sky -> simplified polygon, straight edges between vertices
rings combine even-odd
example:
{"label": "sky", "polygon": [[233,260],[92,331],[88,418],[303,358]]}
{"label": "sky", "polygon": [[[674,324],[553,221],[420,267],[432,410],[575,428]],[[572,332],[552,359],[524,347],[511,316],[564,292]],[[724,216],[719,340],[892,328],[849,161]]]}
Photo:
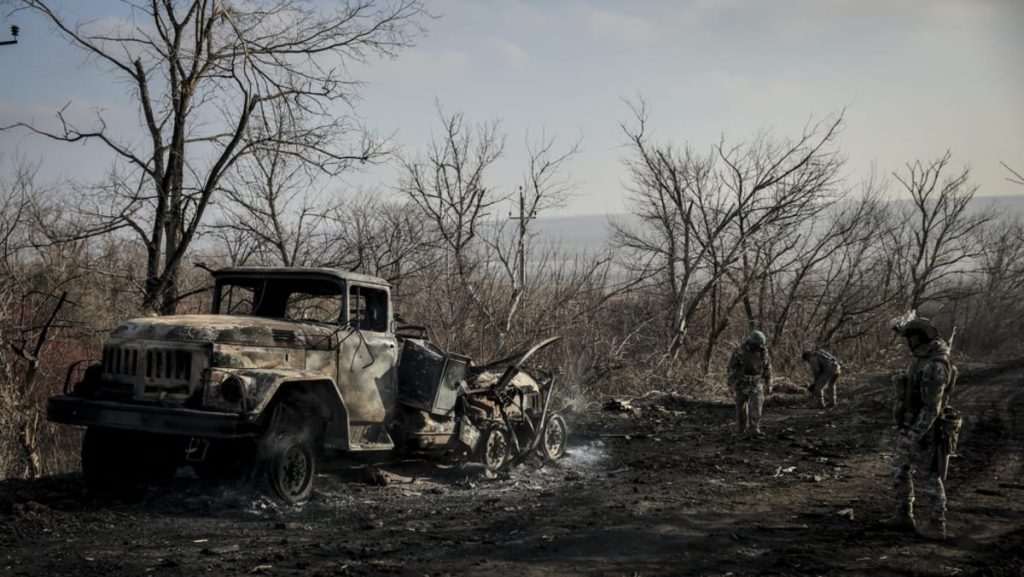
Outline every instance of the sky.
{"label": "sky", "polygon": [[[798,136],[807,123],[846,108],[846,125],[837,143],[848,158],[846,173],[853,184],[873,172],[887,175],[918,159],[930,161],[952,150],[954,167],[969,166],[980,196],[1024,195],[1024,187],[1009,182],[1001,161],[1024,173],[1024,0],[635,0],[631,2],[570,0],[426,0],[433,17],[422,22],[428,33],[396,58],[352,69],[356,78],[365,82],[357,111],[367,125],[394,138],[409,155],[423,149],[438,130],[437,105],[474,123],[498,121],[507,137],[506,154],[487,177],[493,188],[510,193],[519,184],[527,159],[526,142],[546,134],[563,150],[580,140],[581,150],[566,167],[566,175],[575,185],[575,195],[555,215],[622,213],[627,193],[622,123],[632,120],[627,100],[645,99],[656,139],[706,150],[721,139],[739,144],[764,131],[781,138]],[[139,116],[125,96],[125,86],[72,49],[39,20],[2,11],[0,40],[8,39],[6,28],[15,23],[23,29],[17,46],[0,46],[0,126],[20,120],[48,121],[66,103],[75,114],[103,108],[110,125],[134,126]],[[0,155],[18,154],[42,163],[42,173],[52,178],[100,176],[110,157],[100,147],[52,143],[20,133],[0,133]],[[399,173],[387,165],[343,182],[326,183],[327,189],[364,187],[386,191],[396,184]],[[116,16],[120,3],[109,0],[59,3],[92,20]]]}

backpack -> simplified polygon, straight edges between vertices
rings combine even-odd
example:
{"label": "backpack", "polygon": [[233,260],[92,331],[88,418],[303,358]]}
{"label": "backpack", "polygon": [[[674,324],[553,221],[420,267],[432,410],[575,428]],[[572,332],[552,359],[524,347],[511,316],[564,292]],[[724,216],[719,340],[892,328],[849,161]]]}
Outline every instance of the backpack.
{"label": "backpack", "polygon": [[839,368],[843,367],[844,363],[840,359],[834,355],[822,349],[817,351],[817,355],[818,354],[830,362],[830,363]]}

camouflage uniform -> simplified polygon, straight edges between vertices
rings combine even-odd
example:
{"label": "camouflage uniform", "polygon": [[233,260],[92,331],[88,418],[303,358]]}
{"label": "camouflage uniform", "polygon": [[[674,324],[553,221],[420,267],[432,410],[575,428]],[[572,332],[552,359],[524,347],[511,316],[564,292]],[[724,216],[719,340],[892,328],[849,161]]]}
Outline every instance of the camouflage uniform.
{"label": "camouflage uniform", "polygon": [[950,384],[952,368],[948,356],[950,350],[943,340],[936,337],[913,348],[913,357],[904,375],[896,379],[898,384],[894,414],[899,434],[893,454],[892,469],[892,482],[897,496],[899,511],[896,518],[905,526],[914,527],[913,508],[915,497],[914,477],[917,478],[919,494],[923,495],[930,504],[930,519],[936,536],[945,537],[946,496],[942,477],[938,470],[939,439],[936,425],[943,408],[945,388]]}
{"label": "camouflage uniform", "polygon": [[[740,436],[748,433],[748,415],[755,435],[761,436],[760,422],[765,393],[771,394],[771,363],[769,351],[764,343],[764,335],[755,330],[733,353],[728,364],[728,383],[734,389],[738,430]],[[759,338],[760,342],[750,342]],[[759,381],[764,378],[764,385]],[[755,339],[755,333],[760,336]]]}
{"label": "camouflage uniform", "polygon": [[819,405],[823,408],[837,405],[837,398],[836,385],[842,373],[841,364],[836,357],[822,350],[809,351],[803,352],[803,358],[810,366],[813,381],[809,389],[813,398],[817,400]]}

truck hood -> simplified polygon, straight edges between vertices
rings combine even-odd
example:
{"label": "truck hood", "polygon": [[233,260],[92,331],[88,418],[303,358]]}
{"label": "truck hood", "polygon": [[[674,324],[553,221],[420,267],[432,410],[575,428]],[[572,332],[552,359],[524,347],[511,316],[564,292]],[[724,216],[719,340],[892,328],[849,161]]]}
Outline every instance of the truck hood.
{"label": "truck hood", "polygon": [[247,316],[221,315],[177,315],[169,316],[136,318],[121,322],[113,330],[110,336],[117,339],[186,342],[204,342],[272,347],[277,346],[308,348],[326,348],[330,335],[338,330],[337,325],[331,325]]}

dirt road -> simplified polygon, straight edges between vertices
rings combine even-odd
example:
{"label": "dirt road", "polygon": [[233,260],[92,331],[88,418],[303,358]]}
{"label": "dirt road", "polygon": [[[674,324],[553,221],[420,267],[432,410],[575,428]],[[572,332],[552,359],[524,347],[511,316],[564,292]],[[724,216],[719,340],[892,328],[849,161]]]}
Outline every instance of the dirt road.
{"label": "dirt road", "polygon": [[359,466],[320,476],[314,500],[300,508],[281,507],[249,491],[226,489],[184,477],[133,502],[98,502],[85,496],[79,475],[0,483],[0,575],[564,575],[1024,575],[1024,422],[1024,363],[964,371],[955,401],[968,418],[961,449],[948,482],[951,540],[940,544],[882,530],[876,522],[889,513],[888,458],[893,433],[888,426],[888,380],[863,377],[841,388],[840,410],[815,410],[795,386],[768,400],[764,440],[735,440],[730,404],[690,402],[674,395],[654,395],[634,402],[639,411],[576,414],[572,454],[556,466],[519,468],[507,478],[488,479],[414,463],[393,463],[382,467],[388,486],[367,482],[381,479]]}

